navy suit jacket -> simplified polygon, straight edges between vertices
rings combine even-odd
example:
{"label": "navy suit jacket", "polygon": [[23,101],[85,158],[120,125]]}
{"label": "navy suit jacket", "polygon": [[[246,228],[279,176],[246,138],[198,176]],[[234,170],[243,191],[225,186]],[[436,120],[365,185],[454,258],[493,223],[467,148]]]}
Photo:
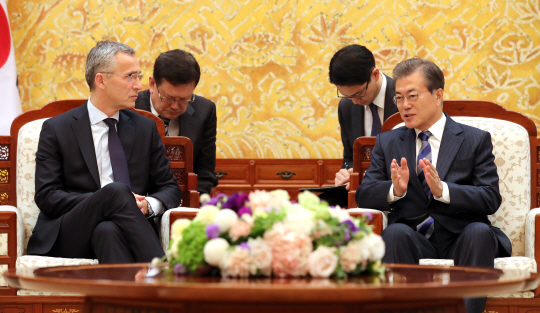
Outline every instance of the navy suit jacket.
{"label": "navy suit jacket", "polygon": [[[480,222],[491,226],[502,247],[510,256],[511,252],[511,243],[505,234],[498,228],[492,226],[487,217],[496,212],[501,204],[501,197],[499,191],[497,168],[494,162],[493,148],[489,132],[458,123],[447,116],[446,124],[440,146],[436,168],[440,179],[448,184],[450,196],[450,205],[436,200],[431,195],[428,199],[415,172],[416,165],[416,134],[414,130],[403,127],[380,134],[372,151],[372,161],[356,193],[356,201],[359,207],[371,208],[390,212],[388,216],[389,223],[404,223],[414,228],[430,215],[444,227],[454,233],[459,233],[471,222]],[[391,163],[394,158],[399,161],[402,157],[406,158],[409,170],[409,181],[405,197],[390,204],[386,199],[391,186]]]}
{"label": "navy suit jacket", "polygon": [[[178,117],[180,126],[179,135],[187,137],[192,141],[193,145],[194,171],[198,176],[198,190],[201,194],[205,193],[209,194],[214,187],[218,185],[218,181],[214,174],[216,163],[216,140],[217,124],[216,107],[215,103],[201,96],[195,95],[195,101],[188,105],[185,113]],[[151,112],[150,101],[150,90],[139,92],[136,102],[135,108]]]}
{"label": "navy suit jacket", "polygon": [[[85,199],[101,188],[92,133],[86,102],[84,105],[47,120],[43,124],[36,154],[35,201],[41,211],[28,246],[28,253],[42,255],[50,251],[57,237],[63,215]],[[166,209],[177,207],[181,199],[181,191],[172,174],[169,161],[166,157],[163,143],[157,129],[155,121],[130,110],[121,110],[117,126],[118,132],[127,160],[132,192],[161,200]]]}
{"label": "navy suit jacket", "polygon": [[[363,105],[357,105],[353,103],[351,99],[345,98],[340,100],[338,107],[338,117],[341,129],[341,137],[344,149],[343,152],[343,163],[342,168],[353,168],[353,148],[355,140],[359,137],[365,136],[364,129],[364,116],[365,110]],[[383,122],[393,114],[398,112],[397,107],[392,100],[395,95],[394,83],[392,79],[385,75],[387,82],[385,94],[384,113]]]}

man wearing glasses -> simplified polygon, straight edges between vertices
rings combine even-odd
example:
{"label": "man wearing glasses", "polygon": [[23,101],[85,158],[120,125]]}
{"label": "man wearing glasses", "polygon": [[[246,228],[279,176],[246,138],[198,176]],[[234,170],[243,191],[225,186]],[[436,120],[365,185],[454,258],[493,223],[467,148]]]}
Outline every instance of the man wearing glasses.
{"label": "man wearing glasses", "polygon": [[[467,266],[494,267],[494,258],[511,256],[511,242],[499,228],[492,226],[487,216],[496,212],[501,204],[497,168],[494,162],[493,148],[490,133],[476,128],[457,123],[443,112],[444,76],[439,67],[429,60],[414,58],[399,63],[393,71],[396,94],[395,101],[405,126],[382,134],[378,138],[372,152],[372,161],[356,193],[356,201],[359,207],[388,211],[388,227],[381,233],[386,245],[386,253],[382,262],[393,263],[418,264],[419,259],[453,259],[456,266]],[[487,301],[483,299],[466,299],[467,313],[482,312]]]}
{"label": "man wearing glasses", "polygon": [[135,104],[135,108],[151,112],[162,119],[165,125],[167,136],[186,136],[193,142],[194,171],[198,176],[198,191],[202,194],[209,194],[218,183],[217,179],[214,174],[216,161],[216,105],[211,101],[203,97],[193,94],[200,78],[200,67],[192,54],[179,49],[175,49],[159,55],[154,64],[153,76],[149,77],[149,90],[140,92]]}
{"label": "man wearing glasses", "polygon": [[[349,45],[337,51],[330,61],[329,70],[329,81],[336,86],[337,96],[341,98],[338,108],[338,116],[341,129],[341,137],[343,145],[343,161],[342,168],[335,176],[335,185],[347,184],[346,190],[349,190],[350,171],[352,171],[353,159],[353,148],[356,138],[364,136],[377,136],[381,131],[381,124],[390,116],[398,111],[393,102],[394,92],[392,79],[379,71],[375,66],[375,60],[372,52],[362,45]],[[347,191],[324,192],[319,197],[333,205],[347,206]]]}
{"label": "man wearing glasses", "polygon": [[155,257],[162,257],[164,253],[153,224],[151,217],[162,214],[164,210],[178,206],[181,198],[181,192],[173,176],[155,121],[129,110],[134,107],[138,92],[141,88],[141,71],[133,49],[126,45],[111,41],[102,41],[92,48],[87,57],[85,76],[90,89],[90,97],[84,105],[47,120],[43,124],[36,154],[35,201],[41,211],[27,247],[28,254],[72,258],[97,258],[100,263],[148,262]]}

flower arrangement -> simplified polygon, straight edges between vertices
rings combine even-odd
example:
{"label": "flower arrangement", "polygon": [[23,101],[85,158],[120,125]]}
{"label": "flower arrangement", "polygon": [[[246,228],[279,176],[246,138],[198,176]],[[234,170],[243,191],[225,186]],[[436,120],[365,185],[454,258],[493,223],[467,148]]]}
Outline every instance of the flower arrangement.
{"label": "flower arrangement", "polygon": [[380,261],[386,251],[382,238],[372,232],[372,227],[367,223],[371,216],[356,218],[351,217],[348,212],[337,207],[331,207],[312,193],[304,192],[298,195],[298,202],[290,202],[288,193],[282,189],[269,192],[257,191],[248,194],[239,193],[228,196],[221,194],[211,199],[208,195],[201,196],[202,206],[194,220],[180,219],[172,224],[170,245],[166,255],[170,265],[169,269],[178,275],[201,273],[201,269],[206,269],[205,273],[230,277],[269,276],[286,277],[296,277],[303,276],[345,278],[349,275],[370,274],[381,274],[384,268]]}

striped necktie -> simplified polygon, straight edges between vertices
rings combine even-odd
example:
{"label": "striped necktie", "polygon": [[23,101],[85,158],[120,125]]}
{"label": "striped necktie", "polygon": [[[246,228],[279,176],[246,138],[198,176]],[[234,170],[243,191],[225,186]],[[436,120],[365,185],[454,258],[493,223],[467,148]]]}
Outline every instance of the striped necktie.
{"label": "striped necktie", "polygon": [[[431,135],[430,131],[424,131],[420,133],[419,132],[418,137],[421,141],[420,153],[418,154],[417,165],[417,173],[425,193],[428,198],[432,195],[431,191],[426,181],[424,173],[419,163],[420,160],[425,158],[431,162],[432,162],[432,154],[431,147],[428,140]],[[432,234],[434,230],[434,219],[429,215],[424,221],[417,226],[417,231],[429,239]]]}

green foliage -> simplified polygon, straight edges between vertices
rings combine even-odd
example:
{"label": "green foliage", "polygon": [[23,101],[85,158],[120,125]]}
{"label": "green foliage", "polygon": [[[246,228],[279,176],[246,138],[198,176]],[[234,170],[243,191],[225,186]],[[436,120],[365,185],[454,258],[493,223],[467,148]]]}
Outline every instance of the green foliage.
{"label": "green foliage", "polygon": [[280,209],[278,210],[275,209],[265,215],[260,215],[255,217],[253,226],[249,237],[254,238],[263,237],[265,231],[271,228],[274,223],[284,220],[286,214],[285,210]]}
{"label": "green foliage", "polygon": [[182,239],[179,244],[178,249],[178,258],[171,260],[171,266],[180,263],[187,267],[190,272],[194,273],[199,265],[205,264],[204,255],[204,247],[208,239],[206,235],[205,228],[200,222],[194,221],[189,226],[184,229]]}

